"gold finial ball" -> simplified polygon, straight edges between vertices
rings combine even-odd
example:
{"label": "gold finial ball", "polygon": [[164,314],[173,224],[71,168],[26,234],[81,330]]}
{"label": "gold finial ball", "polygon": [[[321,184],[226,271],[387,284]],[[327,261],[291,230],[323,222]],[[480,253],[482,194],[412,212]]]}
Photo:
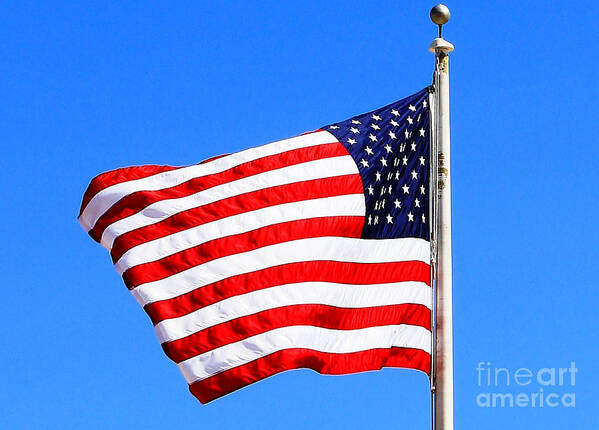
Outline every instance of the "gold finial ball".
{"label": "gold finial ball", "polygon": [[446,6],[442,4],[438,4],[431,9],[430,13],[430,17],[433,22],[438,25],[444,25],[449,21],[450,17],[450,11]]}

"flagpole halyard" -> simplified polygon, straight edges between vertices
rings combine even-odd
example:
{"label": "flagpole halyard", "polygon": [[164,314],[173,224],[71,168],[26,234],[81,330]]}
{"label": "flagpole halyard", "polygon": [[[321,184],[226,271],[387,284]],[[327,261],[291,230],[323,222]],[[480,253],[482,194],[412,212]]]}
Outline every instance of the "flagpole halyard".
{"label": "flagpole halyard", "polygon": [[436,198],[437,227],[433,234],[434,238],[433,246],[436,251],[436,275],[434,301],[435,319],[434,324],[433,367],[431,373],[432,381],[431,388],[433,399],[433,428],[437,430],[453,430],[453,348],[452,307],[452,266],[451,241],[450,123],[449,110],[449,54],[454,48],[452,44],[442,38],[442,26],[448,22],[450,17],[449,9],[445,5],[439,4],[430,11],[431,20],[439,27],[439,36],[430,44],[430,51],[435,53],[435,66],[434,79],[435,93],[434,132],[435,138],[437,175]]}

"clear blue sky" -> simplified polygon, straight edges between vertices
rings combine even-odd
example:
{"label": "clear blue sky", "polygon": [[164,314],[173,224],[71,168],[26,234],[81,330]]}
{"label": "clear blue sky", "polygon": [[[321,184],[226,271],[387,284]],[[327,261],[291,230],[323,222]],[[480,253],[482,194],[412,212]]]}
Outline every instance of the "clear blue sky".
{"label": "clear blue sky", "polygon": [[[108,254],[85,234],[76,221],[81,197],[90,179],[99,172],[122,166],[149,163],[181,165],[290,136],[382,106],[429,85],[434,59],[427,49],[436,32],[427,15],[434,2],[392,1],[215,2],[211,5],[137,2],[72,5],[66,3],[21,1],[0,9],[0,128],[2,147],[0,217],[2,270],[0,420],[1,428],[236,428],[429,428],[428,379],[419,372],[397,369],[341,377],[321,376],[306,370],[286,372],[202,407],[190,394],[176,366],[165,357],[148,320],[112,269]],[[455,1],[448,3],[454,15],[444,34],[457,47],[452,56],[452,125],[454,204],[455,413],[457,428],[595,429],[598,390],[597,271],[598,96],[596,40],[599,9],[596,2],[506,1],[499,2]],[[510,385],[478,386],[477,367],[480,361],[512,370],[569,367],[573,360],[578,370],[574,386]],[[492,408],[477,407],[477,396],[484,392],[530,393],[542,389],[547,393],[575,392],[577,406]]]}

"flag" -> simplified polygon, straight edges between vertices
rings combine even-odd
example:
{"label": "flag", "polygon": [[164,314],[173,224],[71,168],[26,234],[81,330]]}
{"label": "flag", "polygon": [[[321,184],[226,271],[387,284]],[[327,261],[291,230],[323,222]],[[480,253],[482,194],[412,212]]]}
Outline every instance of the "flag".
{"label": "flag", "polygon": [[117,272],[150,318],[165,354],[178,365],[192,392],[202,404],[282,371],[306,367],[324,374],[342,374],[392,367],[414,368],[429,374],[431,362],[431,322],[429,184],[430,138],[428,88],[386,107],[294,137],[183,167],[153,165],[123,168],[94,177],[83,197],[79,222],[92,238],[108,249]]}

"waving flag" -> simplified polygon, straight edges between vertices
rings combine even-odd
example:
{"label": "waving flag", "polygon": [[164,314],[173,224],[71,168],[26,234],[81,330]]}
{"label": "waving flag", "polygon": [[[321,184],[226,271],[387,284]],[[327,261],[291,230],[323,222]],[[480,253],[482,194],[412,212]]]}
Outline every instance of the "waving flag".
{"label": "waving flag", "polygon": [[431,311],[429,220],[429,97],[427,89],[381,109],[298,136],[185,167],[151,166],[130,167],[104,173],[93,179],[83,198],[79,221],[92,238],[108,249],[117,271],[152,321],[166,355],[178,365],[195,396],[204,403],[279,372],[302,367],[333,375],[377,369],[385,366],[413,368],[430,373]]}

